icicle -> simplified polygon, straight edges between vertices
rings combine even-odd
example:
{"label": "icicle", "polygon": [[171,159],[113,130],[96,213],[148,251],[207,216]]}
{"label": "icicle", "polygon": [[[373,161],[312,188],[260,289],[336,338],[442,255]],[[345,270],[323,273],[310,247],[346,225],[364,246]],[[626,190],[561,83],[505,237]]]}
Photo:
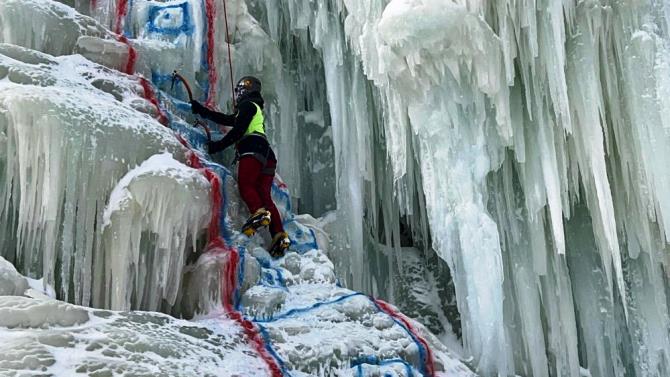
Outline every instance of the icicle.
{"label": "icicle", "polygon": [[210,217],[209,184],[199,171],[188,168],[174,160],[170,154],[154,155],[122,178],[112,192],[103,217],[103,234],[107,269],[103,278],[112,285],[107,287],[110,297],[95,305],[121,310],[140,308],[156,311],[165,303],[174,305],[181,283],[182,270],[188,253],[196,250],[195,243],[200,233],[206,226]]}

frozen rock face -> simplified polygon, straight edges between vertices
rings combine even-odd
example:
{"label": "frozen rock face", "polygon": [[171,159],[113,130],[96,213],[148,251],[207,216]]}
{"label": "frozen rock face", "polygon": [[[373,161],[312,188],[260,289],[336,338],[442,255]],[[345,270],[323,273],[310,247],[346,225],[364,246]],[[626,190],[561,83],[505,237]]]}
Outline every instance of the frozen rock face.
{"label": "frozen rock face", "polygon": [[0,5],[0,42],[9,43],[33,49],[57,56],[73,54],[80,36],[86,36],[101,38],[111,34],[93,19],[77,12],[72,8],[54,1],[32,0],[5,0]]}
{"label": "frozen rock face", "polygon": [[[543,1],[333,0],[227,1],[230,32],[226,32],[221,1],[75,1],[95,22],[49,0],[3,1],[2,41],[63,56],[75,52],[104,66],[130,74],[138,72],[164,91],[153,99],[147,81],[111,72],[80,57],[54,57],[11,45],[1,45],[0,78],[0,212],[0,239],[3,255],[22,271],[41,276],[69,301],[107,306],[106,280],[93,284],[87,271],[102,275],[109,267],[100,253],[106,248],[123,249],[131,256],[173,247],[164,267],[151,272],[163,283],[173,261],[196,259],[176,282],[160,285],[162,300],[145,303],[143,279],[121,280],[126,290],[115,294],[115,305],[143,306],[187,316],[235,303],[265,322],[281,356],[296,370],[320,368],[329,355],[366,356],[333,342],[321,352],[305,345],[310,366],[301,365],[286,339],[312,330],[293,317],[292,293],[277,282],[311,280],[332,284],[327,264],[317,252],[309,264],[285,259],[286,279],[280,278],[276,265],[264,266],[254,243],[240,265],[242,278],[234,291],[219,283],[224,269],[239,263],[223,248],[193,250],[198,226],[186,231],[179,218],[165,225],[153,222],[161,210],[141,181],[171,182],[174,176],[138,177],[137,202],[113,212],[138,224],[132,238],[120,239],[101,234],[102,213],[121,177],[150,157],[167,150],[178,162],[190,161],[205,140],[182,120],[189,119],[184,91],[170,88],[169,74],[177,67],[192,82],[197,98],[215,107],[230,108],[226,34],[230,34],[233,76],[254,73],[265,82],[272,138],[279,152],[282,175],[308,208],[321,212],[338,207],[326,228],[331,236],[330,257],[348,287],[404,301],[398,304],[447,337],[451,323],[462,336],[463,351],[482,375],[582,376],[664,376],[669,374],[668,247],[670,196],[668,113],[668,7],[663,1]],[[394,331],[377,318],[379,306],[354,295],[319,317],[359,321],[370,336],[365,342],[391,342],[392,350],[360,346],[377,358],[355,360],[354,374],[407,366],[421,372],[421,352],[408,350],[406,337],[393,343]],[[234,179],[216,163],[198,161],[221,176],[227,204],[220,224],[225,241],[231,244],[246,213],[234,195]],[[192,193],[161,194],[164,201],[183,195],[201,196],[207,185],[181,165],[179,179],[191,180]],[[53,44],[42,25],[55,25],[64,18],[64,41]],[[309,255],[310,234],[293,221],[290,232]],[[100,132],[124,143],[112,150],[94,142]],[[104,125],[139,125],[126,140]],[[152,117],[187,136],[190,152]],[[189,236],[173,240],[159,233],[168,229]],[[322,299],[343,298],[330,286]],[[315,322],[314,335],[332,334]],[[127,270],[125,277],[145,275],[143,270]],[[116,270],[135,259],[118,258]],[[380,322],[379,333],[364,326]],[[197,224],[205,214],[189,213]],[[358,323],[349,329],[352,334],[362,333]],[[75,151],[80,144],[94,157]],[[284,215],[292,212],[282,196]],[[457,300],[443,293],[452,287]],[[45,188],[59,187],[55,196]]]}

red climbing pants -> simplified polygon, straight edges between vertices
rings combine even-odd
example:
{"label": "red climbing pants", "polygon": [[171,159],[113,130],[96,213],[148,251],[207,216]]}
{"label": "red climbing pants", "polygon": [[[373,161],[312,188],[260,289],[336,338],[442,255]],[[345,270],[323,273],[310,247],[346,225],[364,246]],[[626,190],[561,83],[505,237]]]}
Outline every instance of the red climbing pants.
{"label": "red climbing pants", "polygon": [[251,214],[254,214],[258,209],[263,208],[271,212],[271,217],[270,232],[273,237],[277,233],[284,231],[281,216],[271,197],[272,184],[274,180],[274,174],[263,174],[263,170],[275,170],[277,161],[273,160],[269,160],[265,168],[259,160],[252,156],[245,156],[240,159],[238,169],[238,183],[240,195],[247,206]]}

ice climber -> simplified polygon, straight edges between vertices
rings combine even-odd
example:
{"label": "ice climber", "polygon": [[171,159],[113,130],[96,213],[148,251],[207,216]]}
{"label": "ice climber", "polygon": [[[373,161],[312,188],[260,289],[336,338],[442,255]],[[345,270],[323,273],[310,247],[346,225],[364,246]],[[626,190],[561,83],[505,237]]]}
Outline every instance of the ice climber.
{"label": "ice climber", "polygon": [[283,227],[281,216],[271,197],[271,190],[277,164],[277,160],[266,136],[263,111],[264,103],[261,93],[261,83],[259,79],[250,76],[241,78],[234,89],[236,106],[236,114],[226,114],[213,111],[196,101],[191,101],[192,112],[224,126],[233,128],[220,141],[209,141],[208,150],[210,154],[218,153],[233,145],[236,145],[236,159],[239,163],[238,170],[238,184],[240,195],[247,206],[251,215],[242,228],[242,232],[248,236],[252,236],[261,228],[268,225],[272,238],[272,244],[269,250],[272,257],[282,257],[290,244],[290,240]]}

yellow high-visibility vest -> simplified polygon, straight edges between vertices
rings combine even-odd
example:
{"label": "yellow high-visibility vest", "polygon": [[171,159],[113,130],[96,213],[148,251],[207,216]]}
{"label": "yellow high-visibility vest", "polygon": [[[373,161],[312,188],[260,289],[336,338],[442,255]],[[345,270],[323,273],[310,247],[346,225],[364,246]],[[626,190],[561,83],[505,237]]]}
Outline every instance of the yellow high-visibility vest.
{"label": "yellow high-visibility vest", "polygon": [[264,122],[264,116],[262,110],[258,104],[251,102],[257,107],[257,111],[249,125],[244,135],[245,136],[255,133],[265,135]]}

